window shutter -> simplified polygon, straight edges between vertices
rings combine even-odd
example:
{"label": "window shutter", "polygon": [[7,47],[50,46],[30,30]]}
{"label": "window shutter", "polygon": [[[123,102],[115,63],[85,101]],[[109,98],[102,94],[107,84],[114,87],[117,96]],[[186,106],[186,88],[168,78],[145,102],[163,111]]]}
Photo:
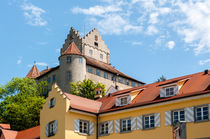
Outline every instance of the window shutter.
{"label": "window shutter", "polygon": [[177,94],[179,93],[179,89],[177,84],[174,88],[174,93]]}
{"label": "window shutter", "polygon": [[113,133],[113,121],[108,121],[108,132],[109,134]]}
{"label": "window shutter", "polygon": [[160,127],[160,113],[155,113],[155,127]]}
{"label": "window shutter", "polygon": [[121,105],[120,102],[120,98],[116,98],[115,106],[116,104],[116,106],[120,106]]}
{"label": "window shutter", "polygon": [[166,113],[165,111],[165,125],[171,125],[171,111],[167,111]]}
{"label": "window shutter", "polygon": [[53,124],[54,124],[53,129],[53,133],[56,134],[57,130],[57,124],[58,126],[57,122],[58,123],[56,119]]}
{"label": "window shutter", "polygon": [[129,105],[131,102],[131,97],[130,94],[127,98],[127,101]]}
{"label": "window shutter", "polygon": [[210,119],[210,104],[208,105],[209,115],[209,121]]}
{"label": "window shutter", "polygon": [[131,130],[136,130],[136,117],[131,117]]}
{"label": "window shutter", "polygon": [[194,120],[194,108],[192,107],[187,107],[189,108],[185,108],[185,118],[186,122],[193,122]]}
{"label": "window shutter", "polygon": [[115,120],[115,133],[119,133],[120,131],[120,120]]}
{"label": "window shutter", "polygon": [[160,95],[161,99],[162,97],[166,97],[165,89],[163,88],[161,88],[160,91]]}
{"label": "window shutter", "polygon": [[49,128],[49,124],[48,123],[45,127],[45,134],[48,138],[49,134],[48,136],[49,131],[48,128]]}
{"label": "window shutter", "polygon": [[74,121],[74,130],[75,132],[79,132],[79,120],[77,119],[75,120]]}
{"label": "window shutter", "polygon": [[94,123],[93,122],[89,122],[89,134],[94,134]]}
{"label": "window shutter", "polygon": [[137,119],[137,129],[143,129],[142,116],[138,116]]}
{"label": "window shutter", "polygon": [[113,133],[113,121],[108,121],[108,132],[109,134]]}
{"label": "window shutter", "polygon": [[53,98],[53,103],[52,101],[53,104],[51,105],[55,106],[55,98]]}

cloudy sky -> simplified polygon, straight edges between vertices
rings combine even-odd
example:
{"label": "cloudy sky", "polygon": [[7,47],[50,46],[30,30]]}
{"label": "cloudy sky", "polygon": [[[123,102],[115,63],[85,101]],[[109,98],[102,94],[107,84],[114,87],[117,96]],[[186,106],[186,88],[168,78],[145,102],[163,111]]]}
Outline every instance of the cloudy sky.
{"label": "cloudy sky", "polygon": [[79,31],[82,36],[94,28],[97,28],[102,35],[111,52],[110,61],[117,69],[141,81],[148,83],[155,82],[162,74],[168,79],[184,75],[200,72],[206,69],[210,69],[210,0],[115,0],[90,0],[86,1],[82,0],[26,0],[0,0],[0,42],[1,52],[0,57],[1,61],[0,76],[0,84],[4,84],[13,77],[23,77],[28,73],[35,60],[39,70],[58,65],[59,50],[62,46],[70,29],[72,26]]}

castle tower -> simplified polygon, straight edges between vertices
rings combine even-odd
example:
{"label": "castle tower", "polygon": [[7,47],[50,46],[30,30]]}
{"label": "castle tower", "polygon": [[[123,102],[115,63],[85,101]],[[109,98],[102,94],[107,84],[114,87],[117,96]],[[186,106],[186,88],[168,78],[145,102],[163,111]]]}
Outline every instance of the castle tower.
{"label": "castle tower", "polygon": [[28,78],[35,78],[39,76],[40,74],[38,69],[36,65],[35,66],[35,62],[33,66],[27,75],[25,76]]}
{"label": "castle tower", "polygon": [[59,72],[60,76],[60,82],[59,86],[61,86],[62,87],[64,91],[69,92],[70,87],[69,83],[73,82],[82,81],[85,79],[86,75],[86,60],[84,56],[83,56],[78,48],[74,42],[71,42],[70,44],[62,54],[59,58],[60,62],[60,68]]}

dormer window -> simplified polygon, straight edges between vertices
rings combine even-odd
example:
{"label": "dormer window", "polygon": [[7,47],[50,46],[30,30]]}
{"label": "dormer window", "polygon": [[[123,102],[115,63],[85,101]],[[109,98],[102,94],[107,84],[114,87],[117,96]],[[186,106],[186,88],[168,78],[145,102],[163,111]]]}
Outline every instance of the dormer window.
{"label": "dormer window", "polygon": [[123,96],[116,98],[116,104],[114,105],[118,106],[122,106],[127,105],[131,103],[131,96],[129,95],[125,95],[127,96]]}
{"label": "dormer window", "polygon": [[125,97],[120,98],[120,102],[121,106],[123,105],[127,105],[128,101],[127,100],[127,96]]}
{"label": "dormer window", "polygon": [[173,85],[173,86],[164,87],[161,89],[160,90],[160,97],[168,97],[175,96],[178,92],[178,86],[177,85]]}

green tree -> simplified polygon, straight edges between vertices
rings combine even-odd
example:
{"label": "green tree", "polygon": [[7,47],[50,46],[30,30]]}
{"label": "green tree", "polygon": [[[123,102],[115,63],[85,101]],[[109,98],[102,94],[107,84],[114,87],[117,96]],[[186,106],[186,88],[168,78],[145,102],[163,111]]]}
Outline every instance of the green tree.
{"label": "green tree", "polygon": [[84,79],[86,80],[81,81],[83,82],[79,81],[76,83],[70,83],[71,88],[70,89],[70,94],[72,94],[83,97],[90,99],[94,99],[95,92],[93,91],[97,88],[101,88],[102,89],[102,93],[104,96],[105,92],[105,85],[100,83],[94,83],[92,80],[88,79],[89,80]]}
{"label": "green tree", "polygon": [[165,81],[166,80],[166,76],[165,78],[162,74],[162,76],[158,78],[156,82]]}
{"label": "green tree", "polygon": [[47,88],[47,83],[44,82],[44,81],[37,84],[35,80],[30,78],[13,78],[12,80],[7,83],[7,84],[0,87],[0,100],[1,98],[0,105],[0,123],[10,123],[12,129],[15,130],[21,130],[29,128],[35,126],[39,125],[40,111],[45,101],[43,94],[46,90],[42,88]]}

